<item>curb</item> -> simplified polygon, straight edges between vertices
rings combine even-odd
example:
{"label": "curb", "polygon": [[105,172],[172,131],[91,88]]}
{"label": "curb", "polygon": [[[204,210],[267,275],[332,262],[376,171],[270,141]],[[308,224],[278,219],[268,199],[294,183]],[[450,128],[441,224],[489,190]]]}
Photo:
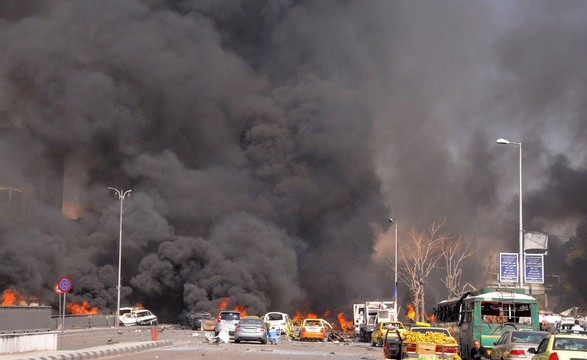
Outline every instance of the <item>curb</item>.
{"label": "curb", "polygon": [[167,340],[165,341],[150,342],[142,344],[126,346],[101,350],[87,350],[69,351],[63,354],[39,356],[40,357],[30,357],[18,359],[19,360],[78,360],[97,359],[103,357],[127,354],[173,345],[173,341]]}

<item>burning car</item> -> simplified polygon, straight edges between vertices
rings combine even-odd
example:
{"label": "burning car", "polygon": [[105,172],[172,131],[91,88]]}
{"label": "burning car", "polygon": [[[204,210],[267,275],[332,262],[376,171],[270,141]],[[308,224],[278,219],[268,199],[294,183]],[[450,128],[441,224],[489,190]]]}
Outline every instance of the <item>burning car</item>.
{"label": "burning car", "polygon": [[119,315],[120,324],[124,326],[143,325],[157,325],[158,321],[157,317],[150,311],[141,307],[123,307],[125,308],[120,308]]}

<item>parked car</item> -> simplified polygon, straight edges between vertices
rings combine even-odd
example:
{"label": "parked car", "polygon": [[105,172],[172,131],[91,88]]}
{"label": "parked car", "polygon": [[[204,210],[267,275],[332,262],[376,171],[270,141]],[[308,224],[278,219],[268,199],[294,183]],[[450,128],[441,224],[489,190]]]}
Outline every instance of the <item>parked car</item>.
{"label": "parked car", "polygon": [[265,322],[268,326],[268,328],[274,327],[278,330],[280,334],[285,334],[286,330],[287,323],[290,318],[288,314],[279,312],[268,312],[263,317]]}
{"label": "parked car", "polygon": [[332,327],[326,320],[320,319],[304,319],[300,327],[299,336],[299,340],[320,340],[325,341],[327,336],[327,332],[331,331]]}
{"label": "parked car", "polygon": [[235,328],[241,319],[240,312],[236,311],[220,311],[214,329],[215,335],[218,335],[223,328],[227,328],[230,335],[234,335]]}
{"label": "parked car", "polygon": [[234,332],[234,342],[238,343],[241,341],[259,341],[263,344],[267,344],[267,336],[268,332],[265,323],[263,319],[258,317],[246,317],[241,319],[236,326]]}
{"label": "parked car", "polygon": [[556,332],[545,337],[540,343],[537,348],[532,347],[527,351],[533,355],[532,360],[572,360],[587,359],[587,332],[581,331],[571,331],[567,332]]}
{"label": "parked car", "polygon": [[393,321],[389,322],[382,322],[377,324],[371,335],[371,346],[382,346],[385,334],[388,330],[392,330],[397,329],[400,335],[406,331],[404,324],[398,321]]}
{"label": "parked car", "polygon": [[536,348],[540,343],[549,333],[545,331],[532,331],[508,330],[495,342],[490,356],[492,360],[528,359],[532,358],[533,354],[528,353],[528,349],[532,347]]}
{"label": "parked car", "polygon": [[157,325],[158,321],[156,316],[150,311],[146,309],[139,307],[124,307],[119,309],[119,318],[120,324],[125,326],[142,325]]}
{"label": "parked car", "polygon": [[198,330],[213,331],[216,323],[215,319],[211,313],[205,312],[199,312],[190,314],[186,317],[186,321],[190,327],[194,330]]}

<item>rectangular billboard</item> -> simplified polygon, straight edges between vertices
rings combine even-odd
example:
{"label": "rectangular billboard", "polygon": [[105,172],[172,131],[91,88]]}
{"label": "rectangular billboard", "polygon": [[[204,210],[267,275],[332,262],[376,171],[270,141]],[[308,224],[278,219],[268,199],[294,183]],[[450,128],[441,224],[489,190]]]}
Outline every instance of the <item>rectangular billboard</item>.
{"label": "rectangular billboard", "polygon": [[542,254],[525,254],[525,283],[544,284],[544,263]]}
{"label": "rectangular billboard", "polygon": [[518,268],[518,253],[500,253],[500,271],[499,282],[518,282],[519,269]]}

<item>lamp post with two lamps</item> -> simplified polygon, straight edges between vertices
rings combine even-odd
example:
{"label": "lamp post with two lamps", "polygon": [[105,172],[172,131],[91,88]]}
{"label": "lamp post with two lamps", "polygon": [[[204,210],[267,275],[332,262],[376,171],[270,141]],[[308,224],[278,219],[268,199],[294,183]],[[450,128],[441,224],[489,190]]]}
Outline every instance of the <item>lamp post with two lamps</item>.
{"label": "lamp post with two lamps", "polygon": [[396,319],[397,320],[398,319],[397,308],[397,295],[398,275],[398,271],[397,267],[398,263],[398,239],[397,235],[398,227],[398,222],[392,218],[389,218],[390,223],[393,223],[395,227],[395,251],[394,272],[394,311]]}
{"label": "lamp post with two lamps", "polygon": [[501,138],[496,141],[499,144],[510,144],[519,146],[519,269],[520,273],[519,282],[520,288],[524,287],[523,277],[524,271],[523,260],[523,220],[522,191],[522,143],[510,141],[503,138]]}
{"label": "lamp post with two lamps", "polygon": [[112,187],[107,188],[114,191],[118,197],[120,201],[120,210],[119,233],[119,248],[118,271],[117,296],[117,307],[115,319],[115,324],[117,328],[119,325],[120,303],[121,281],[121,262],[122,240],[122,230],[123,208],[123,202],[127,195],[130,197],[131,190],[122,191]]}

